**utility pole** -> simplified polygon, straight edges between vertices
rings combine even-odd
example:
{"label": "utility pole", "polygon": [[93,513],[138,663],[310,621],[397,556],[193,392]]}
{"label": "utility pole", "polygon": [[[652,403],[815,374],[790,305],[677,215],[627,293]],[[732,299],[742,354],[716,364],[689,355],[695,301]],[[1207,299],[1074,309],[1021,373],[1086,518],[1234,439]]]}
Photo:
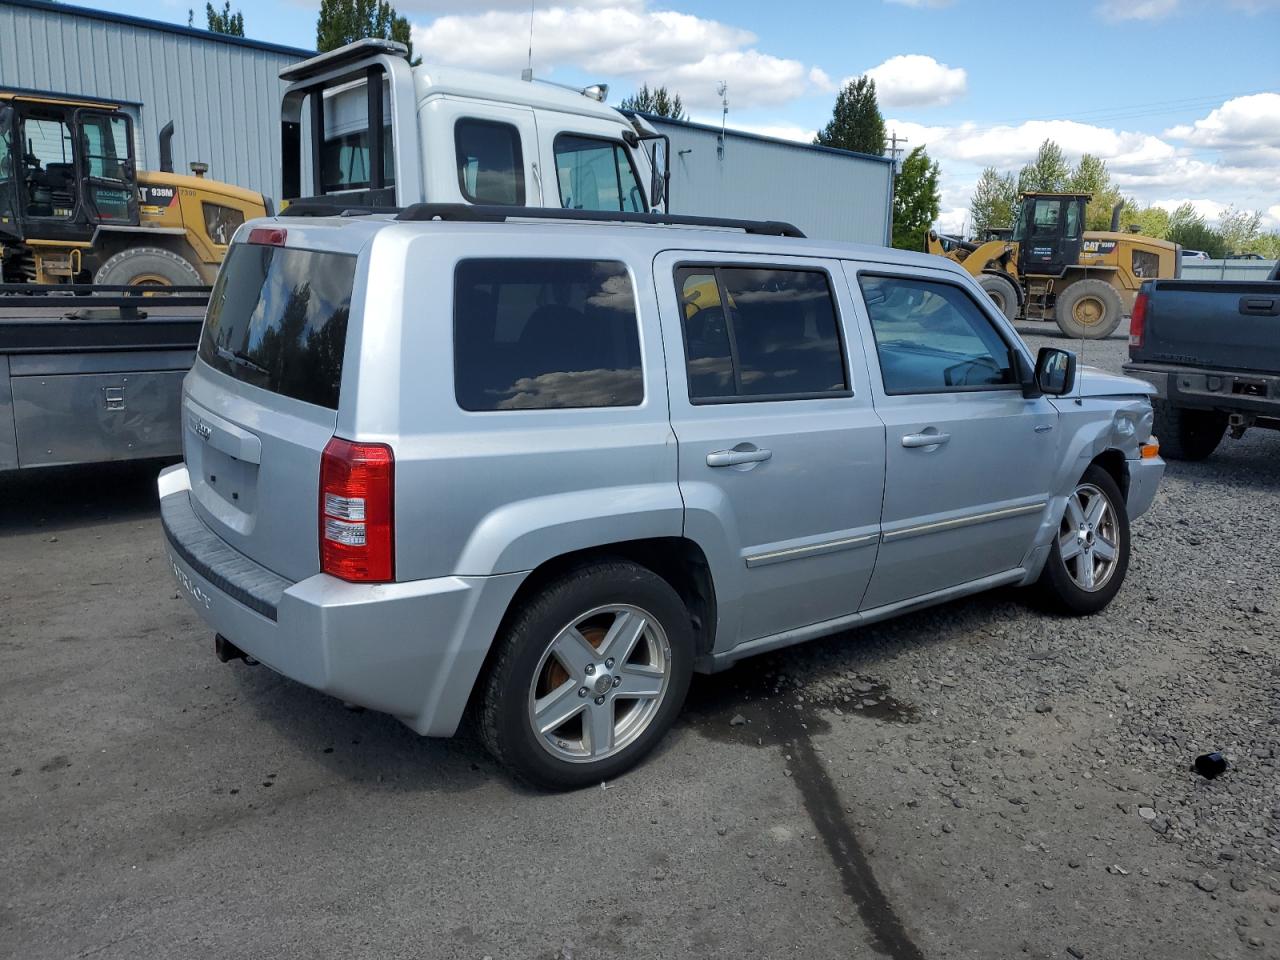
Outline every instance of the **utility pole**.
{"label": "utility pole", "polygon": [[895,130],[891,134],[886,150],[887,155],[891,162],[890,192],[888,218],[885,244],[891,247],[893,242],[894,210],[896,203],[896,180],[901,171],[901,164],[900,155],[902,151],[899,147],[900,143],[905,145],[908,141],[904,138],[899,138]]}
{"label": "utility pole", "polygon": [[717,85],[717,92],[722,101],[722,127],[718,140],[717,149],[718,159],[723,160],[725,148],[725,132],[727,120],[728,105],[727,94],[727,81],[720,81]]}

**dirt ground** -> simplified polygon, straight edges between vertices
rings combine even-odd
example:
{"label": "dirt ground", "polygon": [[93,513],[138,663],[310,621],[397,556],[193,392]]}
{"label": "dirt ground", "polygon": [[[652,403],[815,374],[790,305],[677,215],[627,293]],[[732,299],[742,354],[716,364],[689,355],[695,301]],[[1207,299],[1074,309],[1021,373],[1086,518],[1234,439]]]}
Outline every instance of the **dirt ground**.
{"label": "dirt ground", "polygon": [[[1206,464],[1171,464],[1153,510],[1134,525],[1134,557],[1124,590],[1104,614],[1076,621],[1043,614],[1018,591],[1000,591],[743,663],[721,676],[697,678],[682,722],[650,761],[618,782],[568,795],[541,795],[510,782],[469,735],[449,741],[420,740],[387,716],[358,712],[262,669],[216,662],[209,633],[180,599],[164,563],[151,464],[0,478],[0,955],[25,958],[247,957],[498,958],[1137,958],[1280,957],[1280,434],[1257,433],[1224,444]],[[1126,350],[1122,339],[1087,345],[1084,361],[1118,371]],[[1230,770],[1211,782],[1189,770],[1195,756],[1213,749],[1226,753]],[[1031,344],[1058,342],[1026,326]]]}

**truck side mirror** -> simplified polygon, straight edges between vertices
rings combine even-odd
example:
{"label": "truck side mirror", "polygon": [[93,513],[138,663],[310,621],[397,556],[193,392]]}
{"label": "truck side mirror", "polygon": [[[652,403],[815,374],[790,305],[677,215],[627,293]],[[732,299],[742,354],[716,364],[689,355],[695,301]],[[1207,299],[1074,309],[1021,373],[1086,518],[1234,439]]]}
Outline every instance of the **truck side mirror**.
{"label": "truck side mirror", "polygon": [[1073,352],[1051,347],[1043,347],[1038,353],[1035,371],[1035,384],[1044,395],[1057,396],[1068,394],[1074,386],[1077,372],[1077,358]]}

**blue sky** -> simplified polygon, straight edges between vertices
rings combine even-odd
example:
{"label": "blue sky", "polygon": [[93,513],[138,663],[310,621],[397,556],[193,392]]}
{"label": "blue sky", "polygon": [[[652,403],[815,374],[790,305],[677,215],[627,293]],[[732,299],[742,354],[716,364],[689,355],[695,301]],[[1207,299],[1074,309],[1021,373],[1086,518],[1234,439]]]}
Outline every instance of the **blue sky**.
{"label": "blue sky", "polygon": [[[1097,0],[1003,3],[992,0],[852,0],[836,3],[699,0],[535,0],[533,59],[537,74],[566,82],[610,81],[615,100],[643,82],[664,82],[683,95],[695,119],[719,120],[715,81],[728,81],[729,125],[806,140],[828,118],[838,83],[867,71],[877,78],[886,119],[913,146],[924,143],[943,168],[943,226],[958,228],[981,166],[1018,167],[1048,134],[1073,157],[1086,150],[1104,156],[1121,188],[1147,204],[1191,201],[1212,218],[1228,205],[1263,210],[1270,228],[1280,228],[1280,0]],[[528,0],[404,0],[396,6],[414,25],[415,46],[426,59],[514,74],[524,65],[530,24]],[[317,1],[257,0],[241,4],[250,37],[310,48],[313,44]],[[189,4],[161,0],[102,0],[86,5],[184,23]]]}

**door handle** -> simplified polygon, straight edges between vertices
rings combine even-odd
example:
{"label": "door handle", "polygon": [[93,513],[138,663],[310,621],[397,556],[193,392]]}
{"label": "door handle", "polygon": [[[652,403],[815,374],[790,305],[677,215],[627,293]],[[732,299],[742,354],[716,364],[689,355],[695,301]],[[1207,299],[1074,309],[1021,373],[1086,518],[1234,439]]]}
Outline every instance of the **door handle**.
{"label": "door handle", "polygon": [[941,445],[949,441],[951,435],[943,433],[927,433],[911,434],[903,436],[901,442],[903,447],[910,448],[917,448]]}
{"label": "door handle", "polygon": [[1266,298],[1244,297],[1239,300],[1239,313],[1247,315],[1273,316],[1280,315],[1280,301],[1276,298]]}
{"label": "door handle", "polygon": [[772,456],[771,450],[759,448],[735,449],[716,451],[708,454],[706,460],[708,467],[721,467],[768,461]]}

